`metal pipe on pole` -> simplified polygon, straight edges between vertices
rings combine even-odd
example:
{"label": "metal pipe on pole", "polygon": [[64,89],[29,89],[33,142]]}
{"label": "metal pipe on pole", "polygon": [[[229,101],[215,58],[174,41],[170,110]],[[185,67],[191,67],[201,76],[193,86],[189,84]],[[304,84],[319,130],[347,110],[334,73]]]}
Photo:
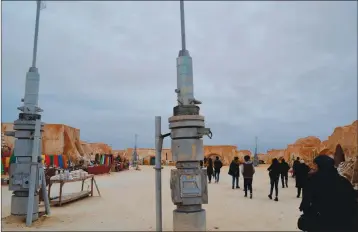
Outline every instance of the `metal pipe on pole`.
{"label": "metal pipe on pole", "polygon": [[161,184],[162,180],[161,175],[161,157],[163,138],[161,134],[161,117],[156,115],[155,120],[155,146],[156,150],[155,165],[156,174],[155,175],[155,182],[156,190],[155,188],[156,200],[156,231],[161,232],[162,230],[162,188]]}

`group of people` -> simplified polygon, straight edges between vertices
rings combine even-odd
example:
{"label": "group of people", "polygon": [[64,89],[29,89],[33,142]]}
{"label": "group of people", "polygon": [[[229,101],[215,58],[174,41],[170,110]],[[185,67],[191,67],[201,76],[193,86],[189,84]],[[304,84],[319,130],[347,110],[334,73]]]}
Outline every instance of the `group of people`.
{"label": "group of people", "polygon": [[[295,179],[297,191],[296,198],[302,198],[299,209],[302,213],[298,220],[298,228],[303,231],[358,231],[358,212],[357,193],[350,182],[339,174],[335,165],[335,160],[326,155],[320,155],[314,159],[312,169],[299,157],[293,162],[292,169],[292,175]],[[234,158],[230,165],[228,174],[232,176],[232,189],[239,188],[239,177],[241,172],[244,180],[244,187],[245,196],[246,198],[249,190],[252,199],[252,183],[255,170],[254,166],[250,159],[250,156],[244,156],[244,163],[240,165],[238,157]],[[268,196],[271,200],[273,197],[273,192],[275,189],[275,196],[274,200],[278,202],[278,189],[280,177],[281,179],[282,188],[288,188],[288,174],[291,166],[283,159],[279,160],[275,157],[268,168],[270,181],[270,192]],[[220,169],[223,167],[222,163],[218,156],[213,163],[211,158],[205,160],[209,182],[210,183],[213,176],[215,179],[215,184],[219,182]]]}
{"label": "group of people", "polygon": [[216,183],[218,183],[220,178],[220,171],[223,165],[222,161],[218,158],[220,157],[216,157],[214,163],[213,160],[210,158],[205,158],[204,161],[204,165],[206,166],[207,170],[207,174],[209,182],[210,184],[213,177]]}
{"label": "group of people", "polygon": [[[304,231],[358,231],[357,225],[358,223],[358,210],[357,195],[351,183],[345,178],[340,175],[336,169],[334,159],[326,155],[320,155],[314,159],[312,170],[299,156],[294,162],[292,169],[292,175],[295,179],[297,191],[297,198],[300,198],[302,193],[302,200],[299,209],[303,213],[298,220],[298,228]],[[280,163],[277,159],[273,159],[272,163],[268,169],[269,173],[271,186],[269,198],[272,199],[273,188],[275,188],[275,201],[278,201],[278,187],[279,177],[281,174],[282,187],[288,187],[287,181],[288,177],[289,166],[283,158]]]}
{"label": "group of people", "polygon": [[[228,174],[232,176],[232,189],[240,188],[239,183],[239,178],[241,172],[244,180],[244,185],[245,197],[247,197],[248,190],[250,193],[250,197],[252,200],[252,184],[253,176],[255,172],[254,166],[251,160],[249,155],[244,157],[245,162],[240,165],[239,158],[235,157],[233,161],[231,162]],[[216,156],[214,163],[211,158],[204,158],[204,166],[206,166],[209,183],[211,183],[212,178],[214,177],[216,183],[218,183],[220,178],[220,171],[223,165],[222,161]]]}

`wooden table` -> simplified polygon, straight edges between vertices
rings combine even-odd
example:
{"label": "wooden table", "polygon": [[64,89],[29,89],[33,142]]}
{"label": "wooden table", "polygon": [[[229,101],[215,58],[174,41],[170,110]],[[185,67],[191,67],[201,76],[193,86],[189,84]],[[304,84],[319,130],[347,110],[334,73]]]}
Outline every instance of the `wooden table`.
{"label": "wooden table", "polygon": [[[68,180],[50,180],[49,186],[48,189],[48,196],[51,200],[50,196],[51,188],[52,184],[58,183],[60,184],[59,197],[50,201],[51,206],[52,205],[57,205],[61,206],[62,204],[74,201],[85,197],[92,196],[93,196],[93,184],[95,184],[97,189],[98,194],[100,195],[100,193],[97,185],[95,181],[94,176],[93,174],[90,174],[83,178],[79,178]],[[82,180],[82,184],[81,191],[76,193],[72,193],[65,196],[63,196],[63,187],[65,183],[74,182],[78,182]],[[84,186],[84,182],[88,179],[91,179],[91,189],[90,191],[86,190],[85,191],[83,190]]]}

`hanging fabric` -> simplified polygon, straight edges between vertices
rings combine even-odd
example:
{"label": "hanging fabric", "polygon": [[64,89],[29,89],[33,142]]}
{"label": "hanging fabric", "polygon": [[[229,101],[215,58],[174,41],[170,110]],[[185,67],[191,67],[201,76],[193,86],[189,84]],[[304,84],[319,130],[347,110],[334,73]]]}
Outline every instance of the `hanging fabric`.
{"label": "hanging fabric", "polygon": [[8,168],[10,164],[10,157],[5,157],[5,168]]}
{"label": "hanging fabric", "polygon": [[8,162],[9,166],[11,163],[16,163],[16,158],[14,154],[14,153],[10,156],[12,157],[6,157],[9,158],[9,164]]}
{"label": "hanging fabric", "polygon": [[45,164],[46,166],[50,166],[51,164],[50,156],[49,155],[45,155]]}
{"label": "hanging fabric", "polygon": [[65,169],[69,168],[68,167],[68,160],[67,156],[63,155],[62,154],[63,164]]}
{"label": "hanging fabric", "polygon": [[53,158],[54,156],[54,163],[55,167],[59,167],[58,159],[58,155],[54,155]]}
{"label": "hanging fabric", "polygon": [[58,157],[58,164],[60,168],[64,168],[63,161],[63,156],[61,155],[56,156]]}
{"label": "hanging fabric", "polygon": [[54,166],[54,156],[53,155],[49,155],[50,159],[50,165],[53,166]]}
{"label": "hanging fabric", "polygon": [[10,157],[5,157],[5,168],[8,168],[10,165]]}
{"label": "hanging fabric", "polygon": [[4,173],[4,166],[2,161],[1,163],[1,175],[5,174]]}

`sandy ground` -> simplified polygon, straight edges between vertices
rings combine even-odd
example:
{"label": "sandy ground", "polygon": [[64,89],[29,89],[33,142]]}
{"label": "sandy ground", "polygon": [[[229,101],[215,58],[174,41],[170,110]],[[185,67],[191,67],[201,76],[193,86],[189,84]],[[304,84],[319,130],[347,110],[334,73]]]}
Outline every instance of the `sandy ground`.
{"label": "sandy ground", "polygon": [[[11,193],[6,185],[2,187],[2,230],[95,230],[99,231],[110,230],[140,230],[155,231],[155,172],[152,166],[142,166],[140,171],[131,170],[118,173],[114,173],[95,177],[101,192],[100,198],[95,191],[95,196],[59,207],[51,207],[51,217],[43,217],[33,224],[31,228],[25,227],[24,223],[19,223],[10,216]],[[296,198],[296,188],[294,188],[294,179],[289,178],[289,188],[279,189],[279,202],[268,199],[269,181],[266,166],[258,167],[253,182],[254,194],[253,199],[245,198],[242,189],[231,190],[231,176],[227,175],[228,167],[223,167],[219,184],[209,184],[209,205],[204,205],[207,215],[207,231],[228,231],[233,230],[258,231],[297,231],[297,220],[300,214],[298,208],[301,200]],[[169,181],[171,167],[165,167],[162,171],[163,230],[172,231],[172,210],[176,208],[171,201]],[[81,182],[65,184],[64,192],[77,192],[81,187]],[[51,195],[57,196],[59,187],[57,183],[52,188]],[[242,179],[240,179],[240,187],[243,187]]]}

